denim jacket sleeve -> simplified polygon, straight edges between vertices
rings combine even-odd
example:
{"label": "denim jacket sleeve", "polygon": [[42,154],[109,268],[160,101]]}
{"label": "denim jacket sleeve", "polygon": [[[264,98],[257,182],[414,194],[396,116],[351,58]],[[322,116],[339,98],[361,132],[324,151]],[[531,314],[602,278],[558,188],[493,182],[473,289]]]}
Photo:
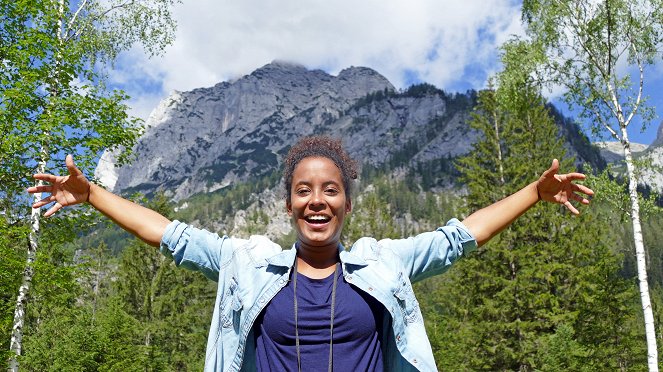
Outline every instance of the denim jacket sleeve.
{"label": "denim jacket sleeve", "polygon": [[477,243],[467,228],[458,219],[451,219],[446,225],[431,232],[427,232],[406,239],[392,240],[384,240],[379,243],[390,247],[392,251],[400,257],[405,272],[413,283],[428,277],[442,273],[446,270],[459,258],[477,248]]}
{"label": "denim jacket sleeve", "polygon": [[176,265],[192,270],[199,271],[211,280],[218,281],[219,277],[219,272],[229,263],[233,256],[234,252],[234,247],[245,241],[238,239],[232,239],[226,236],[221,237],[217,234],[208,231],[195,228],[179,221],[175,220],[168,225],[164,233],[160,246],[160,250],[164,255],[173,259]]}

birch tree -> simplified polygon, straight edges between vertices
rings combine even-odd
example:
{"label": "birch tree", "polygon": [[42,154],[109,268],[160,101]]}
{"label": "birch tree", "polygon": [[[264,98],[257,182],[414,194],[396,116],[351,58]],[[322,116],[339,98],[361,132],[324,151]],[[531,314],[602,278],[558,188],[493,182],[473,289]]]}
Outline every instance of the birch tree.
{"label": "birch tree", "polygon": [[[616,370],[637,364],[628,319],[625,309],[632,301],[634,292],[628,282],[619,276],[619,259],[610,251],[611,234],[603,232],[593,206],[572,219],[547,205],[537,205],[475,253],[466,257],[430,287],[421,303],[439,370],[554,370]],[[539,86],[530,73],[540,60],[536,55],[521,55],[526,43],[514,42],[503,46],[502,63],[505,69],[496,75],[489,89],[479,92],[477,105],[468,124],[481,135],[471,151],[457,162],[462,179],[467,186],[467,210],[475,210],[519,189],[549,165],[552,158],[560,158],[560,169],[572,169],[574,161],[565,155],[564,131],[553,119],[553,109],[545,103]]]}
{"label": "birch tree", "polygon": [[580,117],[589,121],[595,134],[607,134],[622,144],[627,173],[630,212],[638,273],[638,279],[644,317],[648,354],[649,371],[658,371],[658,357],[654,323],[649,292],[645,260],[646,256],[640,219],[640,206],[637,192],[638,170],[633,158],[628,131],[637,116],[641,117],[645,123],[652,119],[654,112],[646,103],[645,87],[647,70],[660,58],[663,45],[663,2],[659,0],[524,0],[523,5],[523,20],[534,51],[545,56],[540,75],[550,83],[565,88],[564,97],[568,103],[579,110]]}
{"label": "birch tree", "polygon": [[[21,353],[25,314],[34,272],[34,262],[39,245],[40,210],[26,211],[24,190],[30,183],[30,175],[36,172],[57,171],[49,168],[63,163],[63,157],[69,153],[78,153],[77,164],[90,173],[95,158],[106,148],[131,147],[141,130],[139,119],[127,116],[126,95],[121,91],[109,89],[106,84],[108,68],[121,52],[139,43],[150,56],[158,53],[173,40],[175,26],[170,10],[175,0],[153,0],[137,1],[115,0],[102,1],[88,0],[51,0],[25,1],[1,0],[0,6],[0,58],[2,65],[0,72],[0,146],[0,197],[7,201],[2,206],[2,216],[13,221],[22,221],[30,230],[26,252],[26,263],[16,301],[10,346],[13,356],[9,362],[11,371],[18,370],[18,358]],[[35,201],[43,197],[36,193]],[[127,161],[126,154],[119,161]]]}

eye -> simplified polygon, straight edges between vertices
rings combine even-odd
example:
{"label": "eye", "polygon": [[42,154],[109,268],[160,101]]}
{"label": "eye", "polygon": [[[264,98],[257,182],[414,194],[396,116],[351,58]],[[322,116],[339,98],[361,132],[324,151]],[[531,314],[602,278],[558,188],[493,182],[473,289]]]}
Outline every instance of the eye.
{"label": "eye", "polygon": [[310,189],[306,188],[299,188],[301,189],[296,189],[295,194],[299,196],[305,196],[309,194],[310,193]]}
{"label": "eye", "polygon": [[329,195],[337,195],[340,191],[338,189],[329,187],[331,188],[329,188],[325,189],[325,193]]}

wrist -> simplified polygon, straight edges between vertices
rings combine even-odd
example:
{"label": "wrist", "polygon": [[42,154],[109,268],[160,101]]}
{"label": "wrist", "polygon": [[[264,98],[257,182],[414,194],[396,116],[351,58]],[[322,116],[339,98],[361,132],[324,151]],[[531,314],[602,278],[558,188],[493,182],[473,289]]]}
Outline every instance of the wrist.
{"label": "wrist", "polygon": [[542,200],[542,198],[537,184],[536,188],[537,196],[537,202]]}
{"label": "wrist", "polygon": [[88,182],[88,191],[87,196],[85,202],[92,204],[91,200],[94,189],[98,185],[91,183],[93,182]]}
{"label": "wrist", "polygon": [[539,183],[540,182],[536,181],[530,184],[532,188],[534,188],[535,193],[536,191],[536,200],[533,202],[536,203],[539,201],[543,200],[542,196],[539,189]]}

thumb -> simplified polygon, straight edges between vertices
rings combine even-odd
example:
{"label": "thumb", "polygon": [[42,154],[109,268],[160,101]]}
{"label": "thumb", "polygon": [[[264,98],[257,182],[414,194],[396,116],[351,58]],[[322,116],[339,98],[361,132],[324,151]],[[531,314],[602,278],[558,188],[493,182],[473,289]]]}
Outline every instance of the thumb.
{"label": "thumb", "polygon": [[73,158],[74,157],[70,154],[66,156],[65,162],[68,169],[70,175],[74,177],[81,175],[82,175],[82,172],[77,167],[74,162]]}
{"label": "thumb", "polygon": [[549,169],[545,171],[542,175],[542,178],[548,178],[553,176],[558,173],[559,169],[559,162],[557,159],[553,159],[552,163]]}

